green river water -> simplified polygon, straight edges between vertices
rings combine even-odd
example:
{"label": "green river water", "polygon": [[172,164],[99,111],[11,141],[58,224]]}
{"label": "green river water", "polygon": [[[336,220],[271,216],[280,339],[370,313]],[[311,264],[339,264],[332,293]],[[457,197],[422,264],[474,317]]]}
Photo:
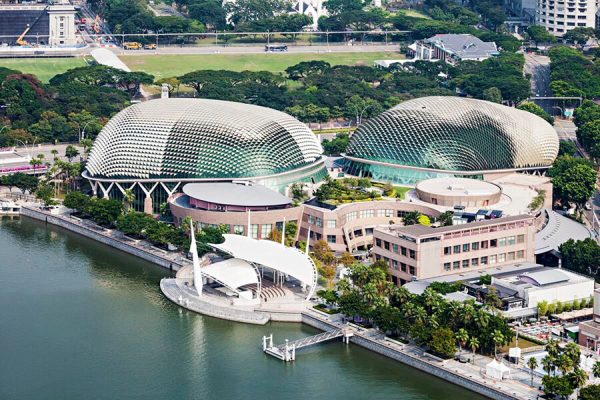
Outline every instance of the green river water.
{"label": "green river water", "polygon": [[441,399],[482,399],[482,397],[351,344],[347,346],[337,341],[298,351],[296,362],[287,364],[262,354],[261,337],[272,332],[277,343],[314,334],[316,330],[299,324],[274,323],[262,327],[217,320],[182,310],[161,296],[158,284],[168,271],[72,233],[24,217],[0,219],[0,399],[223,399]]}

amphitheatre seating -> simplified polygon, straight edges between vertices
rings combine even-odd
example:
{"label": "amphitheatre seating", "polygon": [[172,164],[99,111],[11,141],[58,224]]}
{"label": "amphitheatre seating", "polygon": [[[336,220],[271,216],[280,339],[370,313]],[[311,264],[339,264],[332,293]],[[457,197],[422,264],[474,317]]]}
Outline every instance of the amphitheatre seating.
{"label": "amphitheatre seating", "polygon": [[[278,286],[271,282],[267,281],[262,281],[262,288],[260,297],[262,301],[267,301],[270,299],[285,297],[287,296],[286,290]],[[240,288],[246,290],[251,290],[254,296],[256,295],[257,289],[257,285],[253,284],[251,285],[247,285]]]}

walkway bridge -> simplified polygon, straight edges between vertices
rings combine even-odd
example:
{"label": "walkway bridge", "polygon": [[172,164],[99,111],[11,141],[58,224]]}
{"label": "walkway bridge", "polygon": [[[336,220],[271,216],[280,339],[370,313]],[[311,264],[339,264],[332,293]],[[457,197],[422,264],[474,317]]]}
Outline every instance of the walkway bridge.
{"label": "walkway bridge", "polygon": [[286,340],[284,344],[277,346],[273,346],[273,335],[267,336],[263,336],[263,351],[268,354],[281,360],[287,362],[295,360],[296,350],[328,341],[341,337],[345,343],[349,343],[349,340],[353,333],[352,329],[348,327],[344,327],[345,328],[320,333],[315,335],[293,341]]}

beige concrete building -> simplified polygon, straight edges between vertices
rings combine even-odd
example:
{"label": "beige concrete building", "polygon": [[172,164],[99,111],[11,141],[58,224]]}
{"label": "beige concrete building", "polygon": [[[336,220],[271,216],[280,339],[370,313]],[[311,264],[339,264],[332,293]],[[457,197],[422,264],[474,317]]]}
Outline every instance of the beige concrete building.
{"label": "beige concrete building", "polygon": [[394,225],[376,228],[374,234],[373,257],[384,260],[389,264],[389,271],[394,282],[400,285],[410,281],[454,274],[522,262],[535,262],[535,228],[534,217],[529,215],[514,216],[475,222],[467,224],[435,228],[418,225],[402,226]]}

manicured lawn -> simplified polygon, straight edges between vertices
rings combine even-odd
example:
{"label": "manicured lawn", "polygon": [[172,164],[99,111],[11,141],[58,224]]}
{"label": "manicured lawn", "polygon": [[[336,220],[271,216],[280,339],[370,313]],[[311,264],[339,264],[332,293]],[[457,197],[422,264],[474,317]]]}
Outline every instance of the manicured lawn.
{"label": "manicured lawn", "polygon": [[0,67],[3,67],[17,70],[26,73],[34,74],[43,82],[48,82],[49,79],[56,75],[76,67],[85,66],[86,64],[85,60],[80,57],[75,58],[26,58],[4,59],[0,59]]}
{"label": "manicured lawn", "polygon": [[401,10],[400,12],[405,15],[409,17],[431,19],[431,17],[416,10]]}
{"label": "manicured lawn", "polygon": [[306,53],[264,54],[213,54],[191,55],[128,55],[119,57],[133,70],[142,71],[152,74],[157,78],[183,75],[188,72],[202,69],[215,70],[222,69],[236,71],[259,71],[282,72],[288,67],[303,61],[320,60],[326,61],[333,65],[372,65],[374,60],[381,59],[397,59],[402,57],[401,53],[391,52],[369,52],[335,53]]}
{"label": "manicured lawn", "polygon": [[404,199],[406,193],[412,189],[414,188],[408,187],[398,186],[394,186],[394,188],[396,192],[396,197],[400,199]]}

